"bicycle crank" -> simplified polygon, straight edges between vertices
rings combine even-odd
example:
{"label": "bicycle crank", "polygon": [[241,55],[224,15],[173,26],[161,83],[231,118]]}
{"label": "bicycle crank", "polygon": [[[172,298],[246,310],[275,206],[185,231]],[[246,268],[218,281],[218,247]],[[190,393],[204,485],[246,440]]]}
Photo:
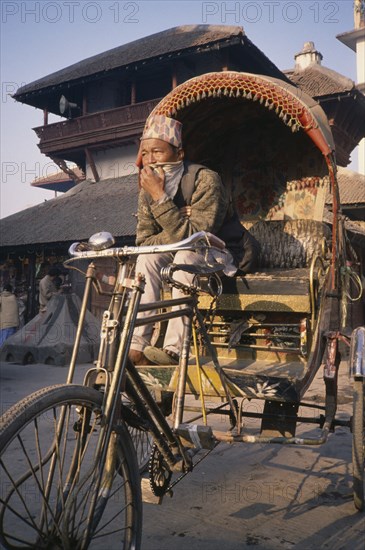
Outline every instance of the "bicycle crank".
{"label": "bicycle crank", "polygon": [[151,454],[149,461],[149,476],[150,486],[152,491],[155,496],[161,497],[165,495],[169,487],[170,482],[172,473],[167,464],[163,456],[156,445],[154,445]]}

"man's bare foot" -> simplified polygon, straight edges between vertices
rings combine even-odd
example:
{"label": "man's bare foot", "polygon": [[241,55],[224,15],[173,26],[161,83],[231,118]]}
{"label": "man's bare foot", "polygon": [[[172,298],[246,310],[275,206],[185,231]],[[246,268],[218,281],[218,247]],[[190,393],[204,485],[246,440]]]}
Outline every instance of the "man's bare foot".
{"label": "man's bare foot", "polygon": [[128,356],[132,363],[137,366],[146,365],[150,364],[150,363],[145,356],[143,352],[136,350],[130,349]]}

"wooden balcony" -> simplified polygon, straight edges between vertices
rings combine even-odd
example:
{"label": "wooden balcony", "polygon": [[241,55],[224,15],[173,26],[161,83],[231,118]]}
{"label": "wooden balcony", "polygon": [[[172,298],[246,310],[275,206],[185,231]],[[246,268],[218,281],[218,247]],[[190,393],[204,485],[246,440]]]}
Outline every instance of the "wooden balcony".
{"label": "wooden balcony", "polygon": [[38,145],[42,153],[49,155],[62,156],[63,153],[69,153],[86,147],[111,146],[121,142],[138,138],[141,134],[147,117],[160,100],[156,99],[110,110],[102,111],[47,125],[33,128],[40,140]]}

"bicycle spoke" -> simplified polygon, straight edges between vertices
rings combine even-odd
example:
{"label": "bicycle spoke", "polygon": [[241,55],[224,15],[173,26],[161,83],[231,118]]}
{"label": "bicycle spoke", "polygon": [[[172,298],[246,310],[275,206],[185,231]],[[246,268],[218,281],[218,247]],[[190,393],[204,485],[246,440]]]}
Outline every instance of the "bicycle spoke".
{"label": "bicycle spoke", "polygon": [[[11,484],[14,490],[8,494],[8,499],[0,499],[1,504],[6,504],[8,510],[12,511],[12,512],[25,523],[33,528],[37,528],[36,524],[33,520],[30,510],[27,507],[25,500],[22,495],[18,488],[19,485],[13,478],[5,465],[1,459],[0,463],[2,468],[7,475],[7,478]],[[13,497],[14,492],[16,493],[20,500],[23,505],[25,511],[27,515],[31,521],[29,523],[24,516],[24,511],[22,515],[13,508],[13,507],[8,504],[9,500]]]}
{"label": "bicycle spoke", "polygon": [[[126,506],[120,508],[115,514],[116,515],[112,516],[108,522],[103,524],[100,528],[95,531],[94,538],[100,538],[104,536],[105,535],[98,535],[102,529],[104,529],[110,524],[119,516],[123,514],[129,504],[124,505]],[[120,486],[113,491],[109,496],[109,499],[116,495],[122,486],[121,484]],[[120,528],[113,531],[111,532],[115,533],[124,531],[128,527],[123,527],[125,528]]]}
{"label": "bicycle spoke", "polygon": [[[42,515],[44,510],[48,510],[52,518],[53,514],[49,506],[48,501],[42,487],[36,474],[36,470],[35,470],[28,453],[25,447],[22,439],[18,436],[23,453],[26,460],[28,464],[34,480],[36,485],[35,491],[38,487],[40,498],[41,496],[43,504]],[[37,525],[36,529],[38,532],[42,532]],[[46,522],[46,526],[48,526],[48,522]]]}

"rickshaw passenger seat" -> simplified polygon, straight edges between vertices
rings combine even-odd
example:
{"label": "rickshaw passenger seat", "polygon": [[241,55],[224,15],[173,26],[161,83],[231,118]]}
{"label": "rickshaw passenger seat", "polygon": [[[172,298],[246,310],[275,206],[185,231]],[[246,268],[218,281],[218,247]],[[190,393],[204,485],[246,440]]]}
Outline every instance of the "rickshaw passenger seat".
{"label": "rickshaw passenger seat", "polygon": [[[327,225],[321,222],[313,220],[282,220],[268,221],[260,220],[246,227],[259,243],[261,249],[256,272],[245,274],[238,272],[234,278],[222,276],[223,292],[217,303],[218,310],[231,311],[266,311],[287,312],[294,311],[308,315],[312,309],[310,294],[310,266],[313,256],[323,257],[323,249],[324,241],[329,242],[331,231]],[[202,309],[209,306],[209,301],[203,296],[200,301]]]}
{"label": "rickshaw passenger seat", "polygon": [[[253,273],[243,274],[239,272],[233,277],[221,275],[223,291],[217,302],[217,309],[225,311],[268,311],[285,312],[294,311],[298,313],[309,314],[312,308],[310,297],[310,264],[314,256],[323,256],[323,241],[329,242],[331,234],[330,227],[321,222],[313,220],[283,220],[267,221],[261,220],[245,226],[260,244],[260,252],[257,271]],[[201,309],[210,308],[211,297],[202,295],[199,300]]]}

